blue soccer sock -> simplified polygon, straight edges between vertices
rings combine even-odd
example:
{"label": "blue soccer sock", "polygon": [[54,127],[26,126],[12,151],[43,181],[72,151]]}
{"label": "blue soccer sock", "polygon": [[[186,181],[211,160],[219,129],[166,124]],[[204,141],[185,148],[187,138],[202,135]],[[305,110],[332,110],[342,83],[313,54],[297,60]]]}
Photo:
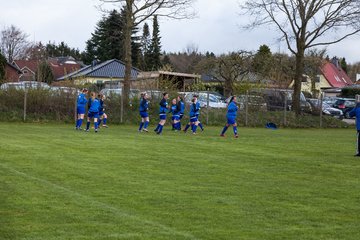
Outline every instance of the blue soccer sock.
{"label": "blue soccer sock", "polygon": [[79,119],[77,119],[76,122],[76,128],[78,128],[79,124]]}
{"label": "blue soccer sock", "polygon": [[181,130],[181,122],[178,122],[178,130]]}
{"label": "blue soccer sock", "polygon": [[222,131],[221,135],[225,134],[226,130],[227,132],[228,126],[224,126],[223,130]]}
{"label": "blue soccer sock", "polygon": [[197,127],[197,125],[193,124],[192,128],[192,132],[195,133],[196,133]]}
{"label": "blue soccer sock", "polygon": [[237,126],[234,126],[233,129],[234,134],[237,135],[238,134],[237,130]]}
{"label": "blue soccer sock", "polygon": [[156,133],[159,129],[161,125],[159,124],[158,124],[154,131],[156,131]]}
{"label": "blue soccer sock", "polygon": [[200,121],[198,125],[202,131],[204,130],[203,126]]}
{"label": "blue soccer sock", "polygon": [[158,134],[160,134],[161,133],[163,129],[163,125],[160,125],[159,127]]}
{"label": "blue soccer sock", "polygon": [[102,119],[99,119],[98,124],[98,126],[100,126],[102,121]]}
{"label": "blue soccer sock", "polygon": [[144,126],[144,127],[146,130],[149,124],[149,121],[145,121]]}
{"label": "blue soccer sock", "polygon": [[89,130],[90,126],[90,121],[88,121],[86,125],[86,130]]}
{"label": "blue soccer sock", "polygon": [[190,126],[190,124],[187,124],[184,130],[185,131],[187,131]]}
{"label": "blue soccer sock", "polygon": [[107,123],[107,118],[104,118],[103,120],[103,124],[106,125]]}
{"label": "blue soccer sock", "polygon": [[141,131],[144,124],[144,122],[141,122],[138,130]]}
{"label": "blue soccer sock", "polygon": [[95,130],[97,130],[99,125],[99,122],[94,122],[94,126]]}
{"label": "blue soccer sock", "polygon": [[80,128],[82,125],[83,119],[79,119],[78,122],[78,127]]}

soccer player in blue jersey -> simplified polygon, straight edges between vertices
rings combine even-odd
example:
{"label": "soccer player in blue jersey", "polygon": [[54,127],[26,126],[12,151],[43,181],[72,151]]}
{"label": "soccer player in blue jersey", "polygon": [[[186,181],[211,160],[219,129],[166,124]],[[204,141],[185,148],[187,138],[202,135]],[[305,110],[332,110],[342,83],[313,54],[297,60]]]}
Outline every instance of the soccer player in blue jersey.
{"label": "soccer player in blue jersey", "polygon": [[225,137],[225,133],[230,125],[234,126],[233,127],[234,134],[235,138],[238,138],[237,125],[236,120],[238,108],[236,104],[236,96],[232,96],[230,100],[227,108],[227,112],[226,116],[227,118],[227,122],[222,131],[220,136],[223,137]]}
{"label": "soccer player in blue jersey", "polygon": [[89,107],[88,112],[87,123],[86,132],[89,132],[90,124],[91,119],[94,118],[94,123],[95,133],[99,132],[98,131],[98,122],[99,116],[100,100],[96,98],[96,94],[97,93],[93,92],[91,94],[91,99],[89,99]]}
{"label": "soccer player in blue jersey", "polygon": [[161,134],[163,129],[163,127],[166,122],[166,114],[168,110],[168,105],[167,100],[169,96],[168,93],[164,92],[163,94],[163,98],[160,102],[159,116],[160,120],[158,125],[154,131],[158,134]]}
{"label": "soccer player in blue jersey", "polygon": [[81,128],[84,117],[86,111],[85,107],[86,109],[87,100],[86,96],[88,92],[89,91],[85,88],[84,88],[77,98],[77,117],[76,126],[76,130],[81,130]]}
{"label": "soccer player in blue jersey", "polygon": [[183,97],[179,95],[177,98],[177,101],[178,109],[180,109],[180,117],[178,125],[178,130],[181,130],[181,119],[183,118],[185,109],[185,105],[183,99]]}
{"label": "soccer player in blue jersey", "polygon": [[198,118],[198,117],[200,113],[200,104],[197,99],[197,95],[194,95],[192,101],[192,103],[190,107],[190,121],[186,126],[184,130],[185,133],[191,125],[192,133],[195,134],[196,134],[197,127],[199,123]]}
{"label": "soccer player in blue jersey", "polygon": [[100,102],[99,113],[99,117],[98,128],[100,128],[101,122],[103,122],[102,127],[108,128],[107,123],[107,114],[105,112],[104,103],[105,99],[105,95],[101,94],[98,94],[98,98]]}
{"label": "soccer player in blue jersey", "polygon": [[172,129],[176,131],[181,129],[180,124],[180,109],[181,111],[179,104],[178,106],[177,101],[175,98],[172,100],[172,104],[170,110],[170,111],[172,114]]}
{"label": "soccer player in blue jersey", "polygon": [[148,99],[149,97],[146,92],[142,92],[144,93],[141,93],[141,96],[139,110],[141,118],[141,122],[138,131],[141,132],[141,131],[148,132],[148,130],[147,128],[149,124],[149,116],[148,111],[149,105],[149,101]]}

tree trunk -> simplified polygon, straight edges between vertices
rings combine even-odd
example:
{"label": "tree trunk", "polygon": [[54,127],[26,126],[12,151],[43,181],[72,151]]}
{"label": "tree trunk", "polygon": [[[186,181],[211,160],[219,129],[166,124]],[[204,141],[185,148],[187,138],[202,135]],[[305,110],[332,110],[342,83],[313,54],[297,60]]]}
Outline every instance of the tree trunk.
{"label": "tree trunk", "polygon": [[126,13],[125,34],[124,40],[125,54],[125,73],[123,85],[123,97],[122,95],[124,107],[126,109],[129,105],[129,97],[131,81],[132,58],[131,43],[131,37],[133,25],[132,8],[132,4],[133,0],[127,0],[126,3]]}
{"label": "tree trunk", "polygon": [[301,111],[300,98],[301,90],[301,86],[303,74],[304,66],[303,68],[304,56],[304,50],[301,51],[303,52],[299,51],[296,55],[296,61],[295,80],[294,89],[292,105],[294,111],[296,115],[300,115]]}

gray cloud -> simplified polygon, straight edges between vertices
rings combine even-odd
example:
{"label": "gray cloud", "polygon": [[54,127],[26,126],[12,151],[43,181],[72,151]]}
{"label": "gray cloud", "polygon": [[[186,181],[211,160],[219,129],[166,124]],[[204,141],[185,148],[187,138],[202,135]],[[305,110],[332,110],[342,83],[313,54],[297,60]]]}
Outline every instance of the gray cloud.
{"label": "gray cloud", "polygon": [[[274,29],[263,28],[252,31],[244,31],[239,26],[247,22],[247,18],[239,15],[239,4],[237,0],[197,0],[195,7],[198,13],[199,18],[184,20],[176,20],[160,19],[160,28],[163,50],[170,52],[183,51],[189,43],[196,44],[201,52],[211,51],[217,54],[240,50],[256,51],[261,44],[268,44],[273,52],[286,52],[286,47],[276,41],[277,33]],[[83,51],[85,45],[85,41],[89,39],[98,21],[102,15],[95,6],[101,2],[94,0],[70,0],[54,1],[42,0],[32,1],[20,0],[14,1],[0,0],[2,11],[0,18],[0,28],[14,24],[30,35],[30,40],[46,42],[51,41],[59,42],[64,41],[72,47],[76,47]],[[348,62],[355,62],[360,61],[360,48],[356,47],[360,39],[359,34],[337,44],[327,47],[330,56],[346,57]],[[106,5],[107,9],[114,6]]]}

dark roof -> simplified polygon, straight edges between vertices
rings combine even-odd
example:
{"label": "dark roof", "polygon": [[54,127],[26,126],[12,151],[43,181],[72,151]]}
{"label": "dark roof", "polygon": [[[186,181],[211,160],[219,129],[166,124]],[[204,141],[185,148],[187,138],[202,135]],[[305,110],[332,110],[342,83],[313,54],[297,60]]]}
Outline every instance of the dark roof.
{"label": "dark roof", "polygon": [[[89,65],[74,72],[57,79],[57,80],[72,79],[74,78],[87,76],[90,77],[115,78],[124,78],[125,76],[125,64],[121,61],[116,59],[112,59],[99,64],[94,66],[90,65]],[[140,70],[133,67],[131,71],[131,77],[132,79],[136,79],[138,74]]]}
{"label": "dark roof", "polygon": [[324,76],[329,83],[332,87],[340,88],[343,87],[353,84],[351,80],[344,70],[340,67],[338,67],[334,64],[330,62],[326,62],[321,69],[322,72]]}

